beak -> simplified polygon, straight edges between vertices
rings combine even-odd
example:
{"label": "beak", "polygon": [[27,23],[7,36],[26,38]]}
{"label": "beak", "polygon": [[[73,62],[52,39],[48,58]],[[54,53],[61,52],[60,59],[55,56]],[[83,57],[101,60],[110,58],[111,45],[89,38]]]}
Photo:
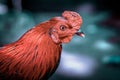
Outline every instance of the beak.
{"label": "beak", "polygon": [[82,32],[76,32],[75,34],[84,38],[85,38],[85,34]]}

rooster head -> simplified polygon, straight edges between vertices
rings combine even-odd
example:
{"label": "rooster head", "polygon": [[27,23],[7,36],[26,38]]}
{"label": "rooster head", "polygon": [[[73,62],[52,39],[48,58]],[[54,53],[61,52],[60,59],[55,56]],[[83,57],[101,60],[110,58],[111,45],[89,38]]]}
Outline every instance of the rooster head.
{"label": "rooster head", "polygon": [[53,21],[55,23],[50,30],[50,35],[52,39],[55,43],[66,43],[70,42],[71,38],[72,40],[73,35],[77,34],[78,35],[84,37],[84,34],[82,32],[78,32],[82,23],[82,19],[80,15],[78,13],[71,11],[65,11],[62,13],[62,17],[55,17],[50,20],[51,21]]}

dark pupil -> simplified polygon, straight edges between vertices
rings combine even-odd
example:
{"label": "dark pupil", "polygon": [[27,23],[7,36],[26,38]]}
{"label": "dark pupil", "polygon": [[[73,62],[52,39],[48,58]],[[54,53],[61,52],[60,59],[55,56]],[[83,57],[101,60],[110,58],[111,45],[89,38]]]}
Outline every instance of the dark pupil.
{"label": "dark pupil", "polygon": [[65,30],[65,26],[60,26],[61,31],[62,30]]}

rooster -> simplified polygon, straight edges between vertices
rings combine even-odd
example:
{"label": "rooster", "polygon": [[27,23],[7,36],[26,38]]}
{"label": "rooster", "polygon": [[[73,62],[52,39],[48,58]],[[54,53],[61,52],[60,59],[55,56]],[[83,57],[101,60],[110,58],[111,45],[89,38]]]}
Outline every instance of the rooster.
{"label": "rooster", "polygon": [[26,32],[21,38],[14,42],[6,45],[1,48],[0,49],[0,80],[48,80],[49,77],[54,73],[58,66],[60,61],[62,47],[62,43],[68,43],[72,39],[73,35],[78,34],[76,35],[83,36],[85,35],[81,32],[78,32],[82,23],[82,19],[80,15],[78,13],[71,11],[65,11],[62,13],[62,17],[55,17],[45,22],[43,22],[37,25]]}

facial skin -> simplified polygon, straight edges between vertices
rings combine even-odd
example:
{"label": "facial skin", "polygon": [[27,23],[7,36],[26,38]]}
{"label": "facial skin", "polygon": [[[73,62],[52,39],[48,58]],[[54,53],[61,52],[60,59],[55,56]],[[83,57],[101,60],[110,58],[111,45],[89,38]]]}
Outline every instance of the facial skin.
{"label": "facial skin", "polygon": [[67,20],[66,19],[57,17],[58,18],[54,18],[54,19],[56,22],[56,23],[52,28],[51,32],[51,36],[52,40],[56,43],[66,43],[70,42],[73,36],[74,35],[75,35],[80,28],[80,24],[78,27],[78,25],[76,26],[72,26],[70,22]]}

